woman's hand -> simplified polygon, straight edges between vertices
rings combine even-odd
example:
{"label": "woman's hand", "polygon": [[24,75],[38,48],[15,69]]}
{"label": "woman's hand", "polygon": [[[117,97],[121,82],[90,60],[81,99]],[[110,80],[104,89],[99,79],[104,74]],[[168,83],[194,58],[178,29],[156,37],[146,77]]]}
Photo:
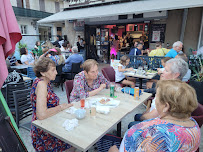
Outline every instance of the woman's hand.
{"label": "woman's hand", "polygon": [[61,108],[61,112],[62,111],[74,105],[72,104],[65,103],[58,106],[62,107]]}
{"label": "woman's hand", "polygon": [[116,145],[112,146],[108,151],[109,152],[119,152],[119,151]]}
{"label": "woman's hand", "polygon": [[127,71],[132,71],[134,69],[132,68],[128,68]]}
{"label": "woman's hand", "polygon": [[102,90],[106,88],[106,84],[101,84],[99,88]]}

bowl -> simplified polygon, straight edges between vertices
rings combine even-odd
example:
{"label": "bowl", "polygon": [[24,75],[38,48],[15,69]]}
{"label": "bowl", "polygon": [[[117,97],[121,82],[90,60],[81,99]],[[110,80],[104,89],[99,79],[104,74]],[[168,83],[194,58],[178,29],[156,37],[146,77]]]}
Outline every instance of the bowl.
{"label": "bowl", "polygon": [[76,113],[74,113],[77,119],[83,119],[85,117],[86,113],[87,112],[83,109],[79,109],[74,112]]}

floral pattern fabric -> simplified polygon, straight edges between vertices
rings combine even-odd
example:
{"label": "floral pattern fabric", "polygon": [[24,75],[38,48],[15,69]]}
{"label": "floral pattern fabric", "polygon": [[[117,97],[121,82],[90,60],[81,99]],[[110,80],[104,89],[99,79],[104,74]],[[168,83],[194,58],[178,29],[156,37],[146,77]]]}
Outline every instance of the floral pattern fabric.
{"label": "floral pattern fabric", "polygon": [[159,118],[154,118],[156,119],[152,119],[144,121],[138,124],[131,127],[126,133],[123,139],[123,145],[124,149],[121,149],[122,145],[120,148],[120,152],[150,151],[167,152],[192,152],[197,150],[200,144],[200,133],[201,135],[200,129],[196,121],[192,118],[190,119],[195,122],[195,126],[193,127],[185,127],[178,125],[173,124]]}
{"label": "floral pattern fabric", "polygon": [[[41,152],[45,152],[43,151],[49,152],[53,151],[54,152],[64,151],[65,150],[71,147],[71,146],[57,138],[38,128],[33,125],[31,127],[31,134],[33,147],[34,147],[36,151]],[[35,93],[36,88],[39,81],[43,81],[42,79],[36,78],[33,83],[31,91],[31,97],[30,95],[31,100],[32,108],[33,109],[32,120],[33,121],[37,120],[36,111],[36,97],[37,97]],[[47,86],[48,95],[47,96],[47,108],[55,107],[55,106],[59,105],[59,99],[52,89],[50,83]]]}
{"label": "floral pattern fabric", "polygon": [[56,65],[59,65],[60,57],[58,55],[52,56],[52,54],[49,58],[54,61]]}
{"label": "floral pattern fabric", "polygon": [[88,84],[85,77],[84,71],[81,72],[75,76],[74,80],[74,84],[73,89],[70,95],[70,102],[77,101],[79,101],[81,97],[89,97],[89,92],[99,88],[101,84],[106,84],[107,86],[108,87],[110,83],[103,75],[104,74],[99,73],[97,77],[98,78],[93,81],[93,86],[92,88],[88,86]]}

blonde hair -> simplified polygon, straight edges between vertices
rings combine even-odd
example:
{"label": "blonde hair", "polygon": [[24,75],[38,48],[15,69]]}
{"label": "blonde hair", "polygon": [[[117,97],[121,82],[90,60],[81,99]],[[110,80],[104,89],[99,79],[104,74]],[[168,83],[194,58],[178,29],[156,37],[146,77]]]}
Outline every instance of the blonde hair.
{"label": "blonde hair", "polygon": [[164,104],[168,103],[170,107],[168,113],[172,116],[181,119],[190,117],[192,112],[196,109],[198,105],[196,93],[194,89],[186,83],[179,80],[159,80],[157,84],[157,92],[159,95],[158,97],[160,102],[163,104]]}
{"label": "blonde hair", "polygon": [[125,55],[120,58],[120,62],[119,63],[125,66],[126,66],[126,62],[129,58],[130,61],[130,58],[126,55]]}
{"label": "blonde hair", "polygon": [[89,59],[85,61],[82,66],[85,72],[86,70],[87,74],[90,70],[92,66],[93,68],[93,66],[96,65],[98,66],[98,62],[96,60],[92,59]]}
{"label": "blonde hair", "polygon": [[56,51],[57,49],[57,54],[59,57],[58,65],[65,64],[65,60],[63,56],[62,54],[61,56],[61,49],[59,47],[55,47]]}

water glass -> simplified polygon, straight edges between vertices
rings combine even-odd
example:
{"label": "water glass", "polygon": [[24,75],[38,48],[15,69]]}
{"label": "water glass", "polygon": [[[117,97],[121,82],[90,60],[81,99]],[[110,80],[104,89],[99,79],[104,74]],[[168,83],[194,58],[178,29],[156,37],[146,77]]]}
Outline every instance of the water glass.
{"label": "water glass", "polygon": [[145,75],[146,75],[148,68],[147,64],[146,66],[145,64],[144,67]]}

